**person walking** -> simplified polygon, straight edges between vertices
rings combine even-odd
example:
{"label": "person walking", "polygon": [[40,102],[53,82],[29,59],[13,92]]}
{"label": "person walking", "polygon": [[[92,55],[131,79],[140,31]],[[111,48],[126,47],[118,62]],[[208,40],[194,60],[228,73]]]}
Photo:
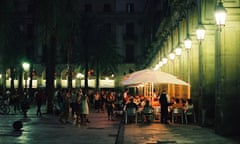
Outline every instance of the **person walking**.
{"label": "person walking", "polygon": [[12,102],[15,115],[17,113],[18,112],[16,111],[21,112],[20,101],[20,97],[17,91],[16,90],[12,97]]}
{"label": "person walking", "polygon": [[63,98],[64,96],[63,103],[63,107],[61,115],[60,113],[60,119],[59,117],[60,122],[64,123],[68,123],[67,122],[69,115],[70,101],[71,94],[69,89],[68,91],[63,93]]}
{"label": "person walking", "polygon": [[76,102],[75,108],[76,116],[75,123],[76,125],[80,124],[81,120],[80,122],[80,115],[82,107],[81,104],[81,99],[83,95],[82,90],[83,89],[79,89],[77,93]]}
{"label": "person walking", "polygon": [[114,120],[113,117],[114,101],[114,98],[112,93],[110,92],[107,98],[106,105],[108,117],[108,120],[112,120],[113,121]]}
{"label": "person walking", "polygon": [[106,92],[102,90],[100,95],[101,99],[100,97],[101,101],[101,108],[102,112],[105,112],[106,108],[106,103],[107,99]]}
{"label": "person walking", "polygon": [[160,97],[159,102],[161,106],[161,123],[163,123],[168,124],[167,119],[168,121],[168,102],[167,97],[166,90],[163,90]]}
{"label": "person walking", "polygon": [[101,103],[100,98],[101,98],[99,93],[97,90],[94,95],[94,100],[95,112],[100,112],[101,108]]}
{"label": "person walking", "polygon": [[36,92],[36,98],[37,110],[36,115],[38,116],[42,116],[41,108],[44,96],[43,97],[43,93],[42,90],[40,90]]}
{"label": "person walking", "polygon": [[76,102],[77,96],[77,92],[75,89],[71,94],[70,106],[71,108],[71,115],[74,120],[74,117],[76,113]]}
{"label": "person walking", "polygon": [[25,119],[26,117],[27,119],[27,114],[29,107],[29,101],[27,92],[24,92],[23,94],[23,98],[21,102],[21,108]]}
{"label": "person walking", "polygon": [[81,101],[80,99],[81,103],[80,101],[81,110],[80,115],[81,123],[84,125],[86,125],[86,122],[90,122],[89,121],[87,117],[89,113],[89,100],[88,95],[83,93],[82,97],[81,95]]}

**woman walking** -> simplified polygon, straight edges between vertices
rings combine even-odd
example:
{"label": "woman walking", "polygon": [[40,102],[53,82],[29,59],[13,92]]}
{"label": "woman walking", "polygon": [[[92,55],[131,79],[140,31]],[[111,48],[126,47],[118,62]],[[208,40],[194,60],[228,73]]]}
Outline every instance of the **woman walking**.
{"label": "woman walking", "polygon": [[88,94],[83,94],[81,97],[81,101],[80,99],[81,103],[80,101],[81,105],[80,103],[81,109],[80,115],[81,121],[81,122],[84,126],[86,123],[87,122],[88,122],[87,116],[89,113],[89,99],[87,95]]}

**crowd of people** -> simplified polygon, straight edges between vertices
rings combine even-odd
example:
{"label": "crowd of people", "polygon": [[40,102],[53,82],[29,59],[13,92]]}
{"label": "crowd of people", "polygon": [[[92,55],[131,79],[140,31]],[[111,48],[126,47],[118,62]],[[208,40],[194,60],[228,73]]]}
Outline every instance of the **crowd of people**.
{"label": "crowd of people", "polygon": [[74,119],[76,124],[81,124],[86,125],[86,123],[90,123],[88,116],[90,112],[90,107],[96,113],[101,113],[99,112],[106,113],[106,115],[108,120],[114,121],[114,110],[119,108],[122,104],[121,94],[114,91],[103,90],[99,90],[91,91],[87,93],[85,92],[84,92],[81,88],[72,90],[66,89],[56,90],[54,98],[54,110],[56,114],[59,114],[59,122],[66,123],[71,116],[73,120]]}
{"label": "crowd of people", "polygon": [[[154,96],[152,100],[143,96],[133,96],[129,95],[129,90],[127,89],[123,92],[119,92],[104,90],[93,90],[85,92],[80,88],[77,89],[56,89],[53,100],[54,108],[54,113],[59,116],[59,121],[62,123],[67,123],[71,117],[73,120],[74,118],[75,124],[81,124],[86,125],[86,123],[90,123],[88,116],[90,112],[90,108],[97,113],[106,113],[106,119],[109,120],[114,121],[114,112],[119,110],[123,112],[129,107],[135,107],[136,110],[140,107],[154,110],[153,104],[156,100],[161,108],[161,117],[160,122],[167,124],[170,119],[171,113],[171,109],[178,107],[184,109],[185,111],[189,108],[193,108],[193,104],[191,99],[183,100],[184,99],[170,98],[167,94],[165,89],[159,94]],[[36,116],[42,116],[42,105],[46,104],[46,95],[44,89],[35,89],[32,96],[28,95],[25,91],[22,96],[15,92],[11,94],[10,91],[6,91],[5,94],[1,93],[0,98],[5,98],[9,100],[9,104],[13,106],[13,112],[16,113],[20,110],[24,115],[24,117],[27,117],[27,111],[31,105],[36,105]]]}
{"label": "crowd of people", "polygon": [[[32,101],[33,101],[29,95],[26,91],[23,91],[21,94],[16,90],[12,92],[9,90],[4,91],[6,92],[2,92],[1,91],[0,96],[1,101],[5,101],[4,102],[10,109],[8,110],[10,110],[12,106],[13,107],[12,110],[13,108],[13,113],[17,114],[18,112],[23,113],[24,117],[27,117],[27,112],[29,108]],[[11,111],[7,112],[9,113]]]}
{"label": "crowd of people", "polygon": [[[172,110],[175,108],[179,108],[183,110],[183,113],[187,111],[189,109],[194,109],[194,105],[193,104],[192,99],[186,99],[171,97],[167,94],[166,90],[164,88],[157,96],[156,92],[155,95],[153,97],[135,96],[129,96],[128,93],[128,89],[126,89],[123,95],[124,101],[126,104],[126,109],[129,108],[134,108],[139,112],[138,110],[141,108],[141,115],[146,111],[151,111],[153,114],[154,116],[154,108],[155,110],[158,106],[160,109],[160,122],[164,124],[168,124],[172,119],[171,120],[172,114]],[[144,118],[144,121],[148,121],[149,123],[149,119]]]}
{"label": "crowd of people", "polygon": [[[81,88],[75,89],[62,89],[60,88],[55,91],[53,99],[53,106],[54,104],[53,110],[55,114],[59,116],[59,121],[62,123],[66,123],[70,121],[70,118],[74,119],[76,124],[83,124],[90,123],[88,117],[91,108],[97,113],[101,112],[106,113],[106,119],[113,121],[114,119],[114,110],[121,106],[122,102],[120,98],[121,94],[114,91],[106,90],[92,90],[88,92],[84,92]],[[9,90],[0,93],[0,99],[7,101],[11,109],[11,113],[16,114],[23,114],[24,117],[27,117],[27,113],[30,106],[36,107],[36,116],[40,118],[43,114],[42,106],[47,104],[45,89],[41,88],[42,89],[32,89],[32,93],[30,95],[28,91],[24,91],[20,95],[16,88],[16,90],[12,92]]]}

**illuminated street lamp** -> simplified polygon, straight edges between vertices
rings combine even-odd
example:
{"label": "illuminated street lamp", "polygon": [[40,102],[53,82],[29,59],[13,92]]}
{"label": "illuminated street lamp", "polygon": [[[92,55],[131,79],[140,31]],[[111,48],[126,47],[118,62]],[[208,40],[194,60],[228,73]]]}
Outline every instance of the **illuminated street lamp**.
{"label": "illuminated street lamp", "polygon": [[179,47],[175,49],[175,53],[177,53],[174,55],[179,56],[180,56],[182,52],[182,49]]}
{"label": "illuminated street lamp", "polygon": [[199,24],[199,25],[196,31],[197,37],[197,38],[201,43],[202,39],[203,41],[205,37],[205,30],[203,26],[204,25]]}
{"label": "illuminated street lamp", "polygon": [[113,78],[115,77],[115,76],[113,72],[111,74],[112,79]]}
{"label": "illuminated street lamp", "polygon": [[199,25],[196,31],[197,37],[197,38],[199,41],[199,94],[202,99],[203,95],[203,79],[204,81],[203,76],[203,59],[202,56],[203,58],[202,54],[203,56],[202,52],[203,54],[202,45],[202,40],[204,40],[205,36],[205,30],[203,26],[201,25],[203,24],[199,24]]}
{"label": "illuminated street lamp", "polygon": [[192,42],[190,38],[188,37],[187,37],[184,42],[184,47],[188,50],[190,50],[192,46]]}
{"label": "illuminated street lamp", "polygon": [[[191,83],[190,78],[191,80],[190,76],[190,72],[191,74],[190,69],[191,69],[190,66],[190,51],[192,44],[192,43],[191,39],[187,37],[187,39],[185,39],[184,44],[185,48],[187,51],[187,63],[188,67],[187,65],[188,72],[187,70],[188,81],[189,85]],[[190,85],[188,88],[188,98],[190,98],[190,93],[191,89],[190,91]]]}
{"label": "illuminated street lamp", "polygon": [[22,65],[24,72],[25,88],[27,91],[27,78],[28,80],[27,76],[27,72],[28,72],[30,68],[30,64],[26,62],[25,61]]}
{"label": "illuminated street lamp", "polygon": [[28,105],[27,100],[26,102],[27,98],[27,81],[28,79],[27,74],[30,69],[30,64],[26,62],[25,61],[22,65],[24,72],[25,86],[25,91],[26,89],[25,93],[26,91],[25,95],[26,94],[24,97],[23,102],[22,109],[24,116],[25,119],[27,116],[27,110],[29,106]]}
{"label": "illuminated street lamp", "polygon": [[221,29],[224,25],[225,27],[226,15],[227,12],[223,5],[222,1],[220,1],[217,6],[216,5],[215,12],[216,24],[219,28],[219,29],[221,33]]}
{"label": "illuminated street lamp", "polygon": [[175,56],[175,54],[174,53],[170,53],[169,56],[170,60],[174,60]]}
{"label": "illuminated street lamp", "polygon": [[168,60],[165,56],[163,59],[162,57],[162,60],[163,64],[167,64]]}
{"label": "illuminated street lamp", "polygon": [[80,83],[80,89],[81,87],[81,79],[85,77],[84,76],[82,73],[77,73],[76,77],[79,79]]}
{"label": "illuminated street lamp", "polygon": [[223,26],[225,26],[226,16],[227,11],[226,10],[223,5],[222,1],[220,0],[220,1],[216,7],[215,10],[216,25],[218,26],[219,30],[217,34],[217,43],[215,49],[216,53],[215,58],[216,56],[216,73],[215,71],[216,77],[216,107],[220,107],[220,102],[219,102],[221,95],[222,80],[221,67],[221,31]]}
{"label": "illuminated street lamp", "polygon": [[162,67],[163,66],[163,62],[161,61],[159,61],[159,66]]}

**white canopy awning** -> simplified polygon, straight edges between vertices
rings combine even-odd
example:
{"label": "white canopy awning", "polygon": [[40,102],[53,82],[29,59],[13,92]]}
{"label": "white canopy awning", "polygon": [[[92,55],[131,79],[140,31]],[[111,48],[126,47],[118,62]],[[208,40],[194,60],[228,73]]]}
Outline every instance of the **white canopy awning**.
{"label": "white canopy awning", "polygon": [[126,76],[125,76],[121,82],[122,85],[126,86],[139,84],[144,83],[148,83],[150,82],[156,84],[170,84],[183,85],[187,86],[190,85],[186,82],[177,78],[177,77],[168,73],[163,72],[158,70],[158,71],[153,70],[149,69],[145,69],[143,70],[137,71]]}

